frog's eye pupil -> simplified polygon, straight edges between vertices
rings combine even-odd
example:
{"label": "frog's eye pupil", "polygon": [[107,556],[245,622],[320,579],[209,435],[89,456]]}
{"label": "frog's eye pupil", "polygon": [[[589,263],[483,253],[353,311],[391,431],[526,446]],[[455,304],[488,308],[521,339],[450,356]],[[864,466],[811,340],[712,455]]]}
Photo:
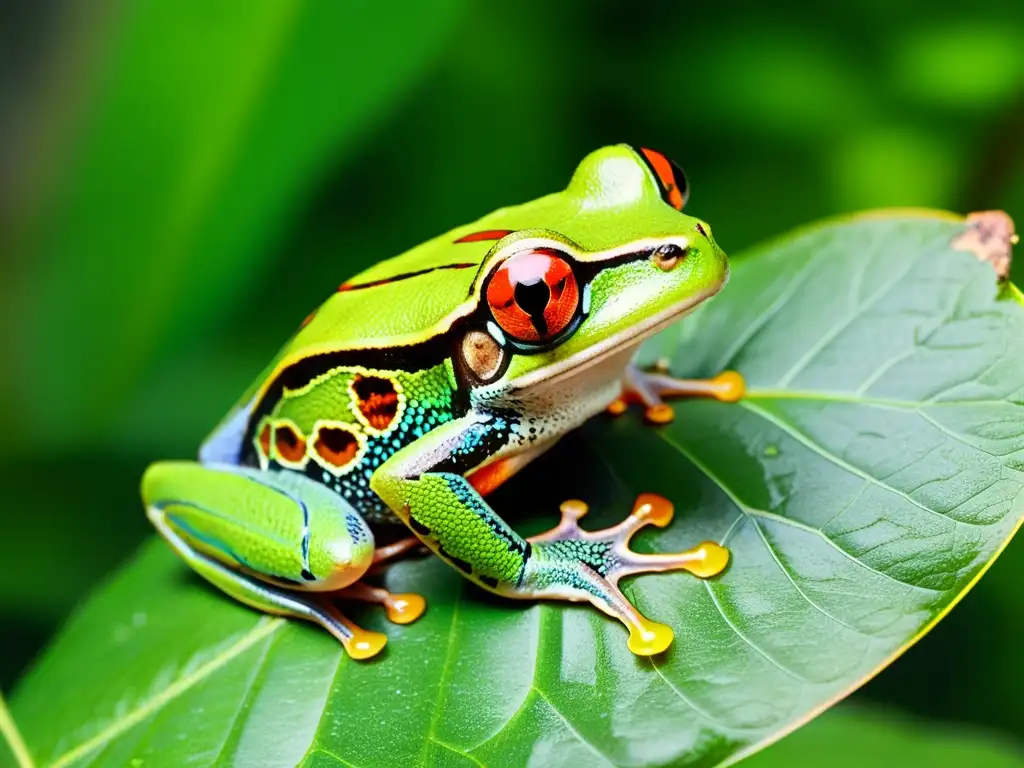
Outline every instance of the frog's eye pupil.
{"label": "frog's eye pupil", "polygon": [[486,299],[495,321],[504,333],[515,341],[533,343],[548,341],[567,328],[575,316],[578,308],[580,295],[578,285],[569,262],[554,249],[538,248],[519,252],[502,262],[490,280],[486,290]]}

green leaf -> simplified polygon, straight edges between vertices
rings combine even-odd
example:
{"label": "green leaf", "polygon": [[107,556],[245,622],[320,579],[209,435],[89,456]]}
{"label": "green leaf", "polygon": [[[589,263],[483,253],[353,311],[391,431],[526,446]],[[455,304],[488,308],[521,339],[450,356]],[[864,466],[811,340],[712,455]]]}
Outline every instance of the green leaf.
{"label": "green leaf", "polygon": [[828,766],[832,768],[902,768],[927,765],[932,768],[1019,768],[1024,757],[1020,750],[1005,742],[968,729],[945,726],[941,727],[913,721],[892,712],[868,710],[859,707],[841,706],[831,711],[772,748],[744,762],[744,768],[795,768],[801,766]]}
{"label": "green leaf", "polygon": [[4,766],[8,761],[12,765],[16,765],[20,768],[33,768],[33,763],[31,757],[18,729],[12,718],[2,693],[0,693],[0,759],[4,760]]}
{"label": "green leaf", "polygon": [[400,13],[386,4],[367,2],[200,3],[148,1],[122,4],[112,24],[94,88],[68,170],[28,260],[35,265],[30,316],[18,319],[25,336],[17,351],[23,371],[25,409],[18,413],[36,439],[48,445],[95,445],[154,361],[181,340],[208,334],[258,278],[301,205],[328,172],[366,141],[370,126],[426,69],[464,5],[463,0],[405,4]]}
{"label": "green leaf", "polygon": [[727,543],[733,555],[726,573],[705,583],[681,573],[639,577],[624,588],[643,612],[674,627],[677,640],[662,658],[641,660],[627,652],[623,628],[587,606],[523,605],[486,596],[437,559],[405,560],[385,577],[392,590],[423,592],[430,606],[424,618],[408,627],[385,626],[378,611],[352,615],[392,637],[385,655],[370,663],[351,662],[325,633],[304,625],[257,615],[206,587],[155,540],[80,611],[20,685],[13,711],[43,766],[197,765],[560,765],[715,766],[730,764],[797,728],[877,673],[937,622],[985,571],[1024,518],[1024,308],[998,294],[992,268],[949,243],[965,230],[962,218],[903,211],[831,222],[793,233],[736,261],[732,281],[719,298],[647,346],[646,359],[669,354],[679,374],[706,375],[734,366],[748,377],[749,396],[738,404],[681,401],[674,424],[654,430],[632,416],[594,419],[495,495],[494,506],[528,534],[552,525],[558,500],[577,496],[591,503],[590,528],[621,520],[637,492],[652,491],[673,499],[678,513],[669,529],[639,534],[637,549],[671,552],[709,538]]}

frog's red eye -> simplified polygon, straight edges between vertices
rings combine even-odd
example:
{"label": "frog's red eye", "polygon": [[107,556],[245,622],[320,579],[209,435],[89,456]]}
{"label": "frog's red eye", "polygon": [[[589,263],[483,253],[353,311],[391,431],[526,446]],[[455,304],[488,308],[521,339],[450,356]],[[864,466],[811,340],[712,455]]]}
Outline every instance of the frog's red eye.
{"label": "frog's red eye", "polygon": [[570,264],[556,251],[544,247],[517,253],[502,263],[491,278],[486,291],[486,299],[498,327],[514,340],[524,342],[542,342],[553,338],[568,327],[576,313],[580,296],[579,288]]}

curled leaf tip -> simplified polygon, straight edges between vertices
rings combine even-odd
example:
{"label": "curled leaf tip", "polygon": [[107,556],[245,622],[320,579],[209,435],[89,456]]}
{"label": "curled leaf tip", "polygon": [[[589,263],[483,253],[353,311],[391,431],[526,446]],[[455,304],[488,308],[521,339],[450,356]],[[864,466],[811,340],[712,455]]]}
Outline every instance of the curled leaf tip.
{"label": "curled leaf tip", "polygon": [[951,241],[952,248],[973,253],[980,261],[991,263],[1000,281],[1008,279],[1010,272],[1012,246],[1019,242],[1019,238],[1015,232],[1013,219],[1006,212],[996,210],[971,213],[966,218],[967,229]]}

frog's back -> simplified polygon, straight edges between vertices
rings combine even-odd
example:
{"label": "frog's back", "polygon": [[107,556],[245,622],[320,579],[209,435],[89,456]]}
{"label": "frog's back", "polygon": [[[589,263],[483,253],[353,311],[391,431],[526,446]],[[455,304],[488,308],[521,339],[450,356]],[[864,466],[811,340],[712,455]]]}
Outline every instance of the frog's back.
{"label": "frog's back", "polygon": [[[446,332],[477,308],[481,268],[499,241],[508,235],[539,227],[559,232],[582,249],[597,251],[627,240],[675,231],[675,212],[660,202],[655,183],[642,171],[634,151],[624,145],[601,148],[583,160],[566,189],[518,206],[502,208],[466,226],[458,227],[393,258],[381,262],[344,282],[307,320],[260,375],[209,441],[209,459],[228,458],[237,454],[239,439],[252,440],[256,422],[279,398],[284,390],[297,388],[337,366],[414,371],[434,367],[451,354]],[[637,198],[638,188],[650,185],[655,194]],[[614,210],[628,208],[629,216],[615,217]]]}
{"label": "frog's back", "polygon": [[[381,262],[344,282],[320,307],[289,342],[269,370],[270,375],[290,361],[329,350],[384,349],[414,345],[443,334],[453,323],[474,311],[477,299],[473,294],[484,262],[498,241],[509,234],[539,227],[557,231],[583,249],[597,251],[631,239],[673,232],[676,222],[656,192],[638,203],[637,189],[655,184],[644,173],[633,148],[617,144],[591,153],[579,166],[566,189],[520,205],[501,208],[472,223],[451,230],[393,258]],[[616,210],[629,208],[629,217],[614,216]]]}

